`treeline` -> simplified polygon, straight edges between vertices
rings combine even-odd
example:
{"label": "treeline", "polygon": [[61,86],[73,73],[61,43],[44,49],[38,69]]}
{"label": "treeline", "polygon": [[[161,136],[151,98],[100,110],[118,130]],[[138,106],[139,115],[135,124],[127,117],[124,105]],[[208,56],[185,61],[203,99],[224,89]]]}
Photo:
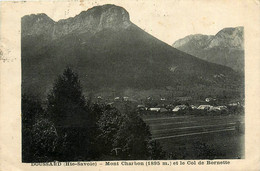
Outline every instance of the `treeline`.
{"label": "treeline", "polygon": [[126,110],[119,110],[113,107],[94,103],[89,98],[88,100],[83,96],[82,89],[78,75],[69,68],[66,68],[63,74],[58,77],[54,84],[52,89],[48,95],[45,107],[43,107],[43,102],[39,100],[35,96],[27,94],[22,94],[22,162],[29,162],[65,161],[113,160],[134,160],[157,159],[164,159],[165,155],[159,143],[151,139],[151,134],[149,128],[137,113],[133,111],[126,105],[122,108]]}

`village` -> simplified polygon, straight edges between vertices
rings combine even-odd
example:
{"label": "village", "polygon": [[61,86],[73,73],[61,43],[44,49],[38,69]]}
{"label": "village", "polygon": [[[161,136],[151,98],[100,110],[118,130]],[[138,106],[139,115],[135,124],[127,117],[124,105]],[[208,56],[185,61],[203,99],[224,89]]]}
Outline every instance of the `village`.
{"label": "village", "polygon": [[214,98],[208,97],[203,100],[194,101],[191,97],[178,97],[174,99],[167,99],[163,97],[155,99],[151,97],[147,97],[146,99],[142,99],[136,100],[127,96],[120,97],[118,96],[111,100],[106,99],[101,96],[96,96],[96,103],[102,103],[108,106],[113,107],[117,107],[123,104],[127,104],[133,108],[140,113],[145,114],[156,114],[160,113],[162,114],[166,113],[179,114],[188,113],[192,114],[195,111],[203,113],[210,113],[229,114],[240,113],[244,109],[244,105],[243,100],[239,101],[229,101],[229,102]]}

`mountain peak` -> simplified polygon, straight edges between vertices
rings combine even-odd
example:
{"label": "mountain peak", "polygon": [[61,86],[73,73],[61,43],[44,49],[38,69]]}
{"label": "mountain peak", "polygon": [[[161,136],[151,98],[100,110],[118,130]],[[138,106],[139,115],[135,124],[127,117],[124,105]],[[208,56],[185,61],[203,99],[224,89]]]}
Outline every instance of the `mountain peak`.
{"label": "mountain peak", "polygon": [[94,17],[102,17],[106,16],[107,17],[111,17],[113,19],[118,19],[122,21],[129,21],[129,13],[123,8],[115,5],[109,4],[105,4],[107,5],[98,6],[94,6],[96,7],[91,8],[86,11],[81,12],[78,16],[84,17],[85,16],[90,15]]}
{"label": "mountain peak", "polygon": [[22,32],[22,36],[28,35],[32,35],[37,34],[37,35],[41,34],[45,32],[49,32],[51,30],[55,23],[52,19],[45,14],[44,13],[41,13],[37,14],[33,14],[24,16],[21,18]]}
{"label": "mountain peak", "polygon": [[216,34],[214,38],[209,45],[209,48],[217,47],[228,48],[243,50],[244,48],[244,43],[243,45],[244,40],[243,27],[229,27],[221,30]]}
{"label": "mountain peak", "polygon": [[244,27],[240,26],[238,27],[230,27],[224,28],[217,33],[216,36],[220,36],[224,34],[229,35],[238,34],[236,33],[242,34],[244,29]]}
{"label": "mountain peak", "polygon": [[87,33],[85,32],[91,33],[95,33],[100,31],[104,29],[111,29],[115,30],[128,28],[131,24],[129,14],[124,8],[110,4],[106,4],[108,5],[96,6],[94,7],[82,12],[74,17],[69,18],[60,20],[57,22],[54,21],[45,14],[40,14],[34,15],[36,14],[29,15],[22,17],[23,32],[23,36],[30,35],[43,35],[47,33],[52,36],[53,39],[72,33]]}
{"label": "mountain peak", "polygon": [[129,26],[130,24],[130,20],[129,13],[123,8],[115,5],[109,4],[105,4],[107,5],[97,6],[96,6],[80,13],[80,14],[75,17],[76,21],[78,19],[82,19],[80,20],[84,21],[88,20],[89,21],[93,20],[95,22],[91,23],[94,24],[96,29],[100,30],[106,28],[125,28]]}
{"label": "mountain peak", "polygon": [[22,22],[25,22],[30,20],[36,22],[43,21],[43,20],[47,21],[54,22],[53,20],[44,13],[40,13],[36,14],[26,15],[22,17]]}
{"label": "mountain peak", "polygon": [[217,33],[217,34],[213,36],[209,35],[203,35],[197,36],[191,35],[187,36],[182,39],[176,41],[173,45],[173,47],[192,55],[211,62],[216,63],[230,67],[239,72],[243,72],[244,66],[244,33],[243,35],[244,28],[240,26],[241,27],[230,27],[224,28]]}

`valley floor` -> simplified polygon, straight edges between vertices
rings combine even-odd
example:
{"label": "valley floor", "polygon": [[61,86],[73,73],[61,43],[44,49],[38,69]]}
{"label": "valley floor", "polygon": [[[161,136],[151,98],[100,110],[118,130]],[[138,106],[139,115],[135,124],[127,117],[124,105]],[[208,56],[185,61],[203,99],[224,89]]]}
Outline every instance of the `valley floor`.
{"label": "valley floor", "polygon": [[153,117],[145,117],[144,120],[150,127],[153,139],[159,141],[163,148],[167,153],[170,159],[233,159],[244,158],[244,131],[242,126],[238,132],[238,126],[245,125],[244,124],[244,116],[238,115],[199,116],[174,116],[164,115],[158,116]]}

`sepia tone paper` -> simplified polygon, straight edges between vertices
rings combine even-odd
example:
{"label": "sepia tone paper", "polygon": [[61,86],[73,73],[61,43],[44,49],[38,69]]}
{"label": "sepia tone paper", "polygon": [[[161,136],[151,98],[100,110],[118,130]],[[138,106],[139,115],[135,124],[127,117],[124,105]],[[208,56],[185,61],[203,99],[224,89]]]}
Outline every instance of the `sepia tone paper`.
{"label": "sepia tone paper", "polygon": [[[178,0],[172,1],[146,0],[108,1],[104,0],[98,1],[84,1],[73,0],[69,1],[61,1],[49,2],[39,1],[31,2],[27,1],[15,2],[1,2],[0,7],[0,117],[0,170],[54,170],[81,170],[85,169],[94,170],[155,170],[159,169],[166,170],[259,170],[260,166],[260,151],[259,146],[260,142],[259,133],[260,117],[259,98],[260,92],[259,88],[260,78],[260,61],[259,57],[260,53],[260,1],[256,0],[233,0],[229,1],[225,0],[212,0],[208,1],[204,0],[195,1],[191,0],[184,1]],[[22,163],[21,158],[21,17],[30,14],[45,13],[56,21],[67,18],[73,17],[82,11],[97,5],[102,5],[108,3],[124,7],[129,12],[131,21],[152,35],[169,44],[187,35],[199,33],[214,34],[219,30],[225,27],[232,26],[244,26],[245,42],[245,123],[246,127],[245,134],[245,159],[238,160],[234,159],[225,161],[230,161],[230,165],[193,165],[163,166],[105,166],[105,162],[97,162],[99,166],[63,167],[32,166],[27,163]],[[191,16],[189,11],[196,11],[196,15]],[[174,27],[180,27],[174,31],[171,31]],[[175,11],[172,15],[169,11]],[[166,17],[160,15],[165,13]]]}

